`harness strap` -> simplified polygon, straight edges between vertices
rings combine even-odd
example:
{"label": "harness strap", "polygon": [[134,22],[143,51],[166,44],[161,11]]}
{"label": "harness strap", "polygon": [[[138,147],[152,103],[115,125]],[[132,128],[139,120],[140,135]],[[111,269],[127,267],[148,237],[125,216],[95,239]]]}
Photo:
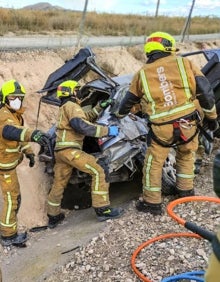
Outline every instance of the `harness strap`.
{"label": "harness strap", "polygon": [[188,138],[182,133],[181,126],[182,123],[188,123],[191,121],[197,121],[198,124],[201,119],[200,116],[197,110],[193,112],[180,118],[169,121],[164,122],[160,123],[155,123],[150,121],[150,126],[151,124],[159,126],[163,125],[172,124],[173,126],[173,140],[171,143],[167,143],[158,138],[154,133],[152,129],[150,131],[151,136],[154,141],[160,145],[164,147],[174,147],[177,145],[185,144],[189,142],[196,136],[199,131],[198,127],[196,128],[196,132],[189,138]]}
{"label": "harness strap", "polygon": [[[174,127],[174,137],[172,142],[171,143],[167,143],[158,138],[154,133],[152,129],[150,129],[150,134],[153,140],[160,145],[164,147],[175,147],[175,146],[184,144],[188,143],[197,135],[199,131],[197,127],[196,131],[190,138],[186,139],[185,138],[187,137],[183,136],[181,138],[181,133],[180,129],[175,129]],[[176,137],[175,135],[176,133]]]}

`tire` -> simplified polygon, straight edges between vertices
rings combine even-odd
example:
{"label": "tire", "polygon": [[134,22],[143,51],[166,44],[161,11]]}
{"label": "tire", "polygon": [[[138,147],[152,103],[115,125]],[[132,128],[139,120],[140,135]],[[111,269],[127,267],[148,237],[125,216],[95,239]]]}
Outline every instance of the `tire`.
{"label": "tire", "polygon": [[162,181],[162,185],[161,192],[162,190],[162,195],[166,196],[171,195],[175,195],[176,193],[176,180],[174,179],[166,173],[165,174],[163,170]]}
{"label": "tire", "polygon": [[171,195],[175,195],[176,193],[176,179],[175,160],[175,151],[171,151],[164,164],[162,172],[162,184],[161,189],[162,195],[166,195],[164,196]]}

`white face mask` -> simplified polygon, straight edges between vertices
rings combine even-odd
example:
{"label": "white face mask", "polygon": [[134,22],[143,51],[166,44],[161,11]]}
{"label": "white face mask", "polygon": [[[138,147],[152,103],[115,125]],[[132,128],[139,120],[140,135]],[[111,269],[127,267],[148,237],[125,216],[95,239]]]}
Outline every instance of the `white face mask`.
{"label": "white face mask", "polygon": [[9,106],[14,110],[19,110],[21,107],[22,102],[21,101],[19,98],[15,98],[17,99],[11,100],[9,102]]}

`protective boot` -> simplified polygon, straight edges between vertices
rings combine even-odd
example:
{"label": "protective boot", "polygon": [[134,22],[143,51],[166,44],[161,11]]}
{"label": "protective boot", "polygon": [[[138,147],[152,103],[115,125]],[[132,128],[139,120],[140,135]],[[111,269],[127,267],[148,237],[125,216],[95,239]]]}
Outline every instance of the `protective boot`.
{"label": "protective boot", "polygon": [[188,190],[179,190],[177,187],[176,189],[177,193],[176,197],[179,198],[187,197],[191,196],[195,196],[195,192],[194,189]]}
{"label": "protective boot", "polygon": [[111,208],[107,206],[108,207],[105,207],[95,208],[95,210],[97,217],[98,221],[106,221],[104,220],[119,218],[124,212],[125,211],[121,208]]}
{"label": "protective boot", "polygon": [[55,216],[52,216],[48,214],[49,215],[47,215],[49,219],[48,223],[48,227],[52,229],[53,228],[54,228],[60,223],[64,220],[65,217],[64,213],[61,213]]}
{"label": "protective boot", "polygon": [[147,213],[151,213],[153,215],[162,215],[162,208],[161,204],[155,204],[139,200],[136,203],[136,209],[141,212]]}
{"label": "protective boot", "polygon": [[11,236],[7,237],[5,236],[1,236],[1,242],[2,246],[6,247],[8,246],[25,247],[26,247],[25,241],[26,242],[28,238],[27,239],[27,234],[26,232],[24,233],[17,234],[17,233]]}

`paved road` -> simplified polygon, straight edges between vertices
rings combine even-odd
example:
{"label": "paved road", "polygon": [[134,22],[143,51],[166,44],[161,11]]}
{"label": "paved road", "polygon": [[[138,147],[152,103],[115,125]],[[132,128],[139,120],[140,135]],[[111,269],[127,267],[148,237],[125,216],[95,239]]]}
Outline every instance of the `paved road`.
{"label": "paved road", "polygon": [[[119,37],[111,36],[107,36],[93,37],[84,36],[80,38],[76,36],[69,36],[63,35],[65,36],[21,36],[5,37],[7,36],[0,37],[0,50],[28,49],[52,49],[68,47],[79,46],[103,47],[108,46],[123,46],[143,44],[145,40],[146,36],[133,36],[129,37],[123,36]],[[202,41],[215,40],[220,39],[220,33],[214,33],[216,34],[196,35],[185,36],[185,41]],[[182,36],[174,36],[177,41],[181,40]]]}

